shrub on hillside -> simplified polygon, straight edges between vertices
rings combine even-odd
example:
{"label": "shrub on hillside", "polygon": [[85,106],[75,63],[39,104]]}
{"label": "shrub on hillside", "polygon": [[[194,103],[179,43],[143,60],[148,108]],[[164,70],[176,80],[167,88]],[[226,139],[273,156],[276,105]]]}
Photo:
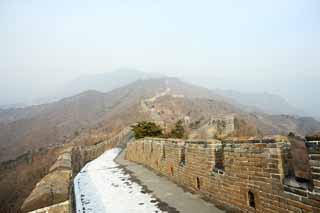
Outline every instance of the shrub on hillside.
{"label": "shrub on hillside", "polygon": [[179,120],[175,125],[175,127],[174,127],[169,135],[169,137],[174,138],[184,138],[185,134],[185,130],[183,125],[183,121],[181,120]]}
{"label": "shrub on hillside", "polygon": [[135,138],[138,139],[146,137],[163,137],[163,131],[161,127],[156,124],[152,122],[143,121],[141,122],[140,122],[135,125],[131,126],[134,133]]}

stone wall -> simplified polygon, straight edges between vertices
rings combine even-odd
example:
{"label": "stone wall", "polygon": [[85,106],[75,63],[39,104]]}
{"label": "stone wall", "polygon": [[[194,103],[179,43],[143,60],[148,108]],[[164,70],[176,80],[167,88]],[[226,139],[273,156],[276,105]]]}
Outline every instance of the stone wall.
{"label": "stone wall", "polygon": [[118,146],[122,146],[122,143],[125,143],[130,140],[133,136],[131,130],[131,128],[126,128],[121,131],[121,132],[109,139],[103,142],[90,146],[75,146],[72,151],[72,164],[73,174],[77,174],[85,164],[95,159],[105,152],[105,151],[115,147]]}
{"label": "stone wall", "polygon": [[206,141],[188,141],[169,139],[165,139],[146,138],[131,142],[127,146],[126,159],[143,164],[165,176],[169,177],[173,181],[182,186],[192,191],[199,193],[206,198],[216,203],[229,206],[245,212],[320,212],[320,174],[320,146],[319,142],[306,142],[309,153],[309,159],[312,175],[312,180],[299,179],[289,172],[292,168],[293,161],[290,157],[291,153],[291,145],[287,140],[270,138],[269,139],[246,141],[235,141],[237,140],[223,141],[214,140]]}
{"label": "stone wall", "polygon": [[24,202],[21,208],[23,212],[33,211],[39,209],[51,206],[56,204],[70,200],[71,205],[70,207],[72,210],[72,193],[69,191],[72,190],[72,180],[86,163],[93,160],[101,155],[107,150],[113,148],[130,139],[132,135],[130,128],[126,128],[113,137],[105,141],[89,146],[83,146],[69,145],[61,151],[55,163],[51,167],[48,174],[39,181],[36,186],[28,197]]}

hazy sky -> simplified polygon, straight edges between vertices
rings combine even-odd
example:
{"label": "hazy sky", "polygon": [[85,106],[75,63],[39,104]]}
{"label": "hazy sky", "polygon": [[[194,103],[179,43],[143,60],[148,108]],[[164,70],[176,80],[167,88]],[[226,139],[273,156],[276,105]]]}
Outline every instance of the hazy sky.
{"label": "hazy sky", "polygon": [[51,92],[65,82],[80,75],[109,72],[120,67],[127,67],[148,72],[157,72],[180,77],[210,86],[254,92],[269,92],[282,95],[295,105],[320,111],[320,100],[314,100],[320,93],[320,0],[279,0],[251,1],[225,0],[221,1],[209,0],[205,1],[197,0],[192,1],[184,0],[102,0],[98,1],[64,0],[0,0],[0,104],[22,101],[29,96],[35,97]]}

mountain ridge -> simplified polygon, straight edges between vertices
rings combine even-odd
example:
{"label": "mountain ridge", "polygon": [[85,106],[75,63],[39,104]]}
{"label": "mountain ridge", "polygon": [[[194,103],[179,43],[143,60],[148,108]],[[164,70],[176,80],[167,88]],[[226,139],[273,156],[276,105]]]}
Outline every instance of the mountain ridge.
{"label": "mountain ridge", "polygon": [[[306,119],[279,115],[270,115],[261,111],[252,112],[245,110],[242,105],[233,102],[212,90],[184,82],[176,78],[160,78],[155,79],[138,80],[130,84],[115,89],[105,93],[93,90],[89,90],[73,96],[52,103],[18,109],[0,111],[0,139],[2,142],[0,145],[0,161],[7,160],[20,154],[27,150],[41,147],[51,144],[60,144],[68,142],[76,133],[89,128],[98,128],[102,126],[106,129],[115,129],[117,125],[128,125],[142,119],[150,119],[150,115],[142,112],[140,102],[141,100],[152,97],[156,94],[170,88],[170,99],[168,103],[179,105],[181,107],[173,110],[177,112],[188,113],[180,110],[185,109],[198,111],[191,106],[203,103],[202,109],[208,113],[201,113],[205,116],[216,113],[229,107],[229,113],[236,113],[256,126],[266,133],[286,133],[291,130],[303,135],[315,130],[319,122],[310,118]],[[209,111],[210,105],[216,107],[216,111]],[[179,101],[179,95],[189,101]],[[282,126],[278,124],[283,122],[288,126]],[[309,125],[303,125],[305,121]],[[211,104],[209,100],[214,100]],[[192,107],[185,106],[188,104]],[[112,125],[109,121],[113,121]],[[13,152],[7,151],[14,150]]]}
{"label": "mountain ridge", "polygon": [[[95,90],[101,92],[108,92],[132,83],[139,80],[143,80],[165,78],[171,78],[161,74],[141,72],[142,71],[127,68],[123,68],[111,72],[96,74],[83,75],[67,83],[62,88],[58,88],[57,92],[46,98],[42,98],[34,101],[28,105],[38,105],[55,102],[67,97],[73,96],[88,90]],[[298,109],[290,104],[282,97],[278,95],[267,93],[246,93],[233,90],[213,89],[207,89],[212,91],[217,96],[223,97],[223,99],[234,104],[242,105],[243,108],[251,112],[259,111],[271,114],[282,114],[303,115],[307,115],[303,110]],[[3,110],[13,108],[26,108],[27,105],[18,104],[16,105],[12,105],[2,106]],[[195,86],[199,84],[191,84]],[[200,92],[199,95],[203,96]],[[183,88],[186,90],[189,88]]]}

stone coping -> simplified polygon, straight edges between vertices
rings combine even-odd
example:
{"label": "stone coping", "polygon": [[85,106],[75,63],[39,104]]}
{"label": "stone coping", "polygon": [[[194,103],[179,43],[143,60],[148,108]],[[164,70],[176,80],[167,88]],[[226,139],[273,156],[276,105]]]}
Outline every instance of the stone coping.
{"label": "stone coping", "polygon": [[289,140],[284,136],[274,135],[276,136],[266,136],[262,138],[257,138],[253,137],[245,139],[243,138],[228,138],[223,140],[211,139],[192,139],[192,140],[169,138],[159,138],[147,137],[135,140],[138,142],[141,141],[148,142],[146,141],[159,142],[167,142],[175,144],[196,144],[200,145],[217,144],[222,144],[220,143],[227,144],[241,144],[250,143],[248,144],[257,143],[261,143],[265,144],[274,143],[289,143]]}

